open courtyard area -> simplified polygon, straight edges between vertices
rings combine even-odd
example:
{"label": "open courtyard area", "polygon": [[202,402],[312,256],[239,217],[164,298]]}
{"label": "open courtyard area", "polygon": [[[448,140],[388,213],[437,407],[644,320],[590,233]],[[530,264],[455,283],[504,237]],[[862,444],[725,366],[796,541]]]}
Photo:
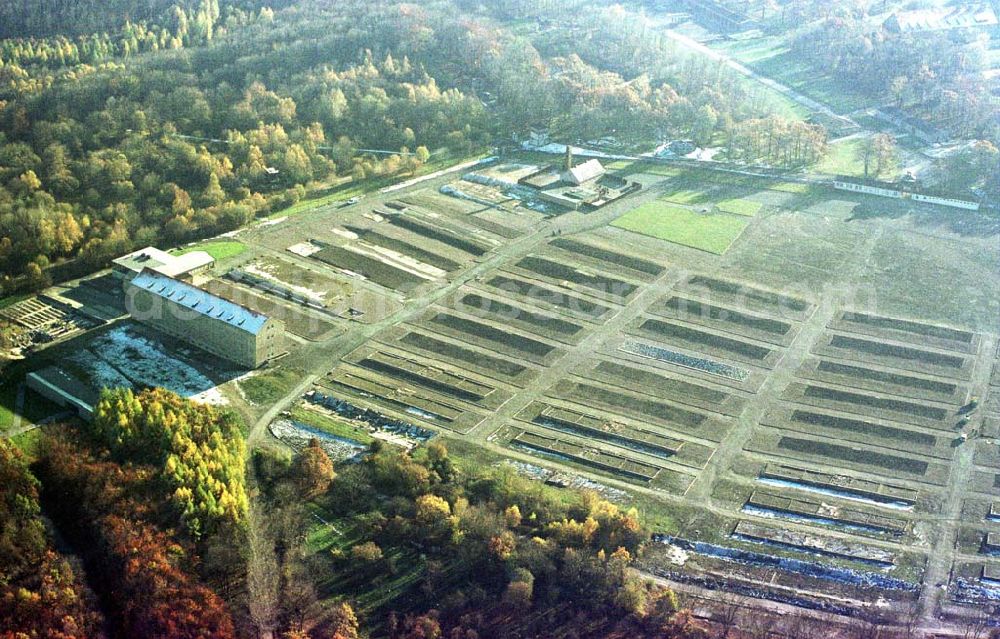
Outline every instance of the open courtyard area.
{"label": "open courtyard area", "polygon": [[[597,211],[549,215],[503,208],[441,195],[433,182],[366,199],[354,208],[307,213],[261,233],[243,233],[259,272],[277,274],[276,259],[323,275],[310,289],[346,277],[351,286],[396,305],[372,321],[337,319],[343,333],[298,348],[276,366],[305,371],[274,409],[254,414],[258,437],[278,411],[295,404],[343,416],[347,406],[365,409],[453,442],[484,463],[505,459],[540,481],[586,483],[650,514],[659,544],[644,558],[643,569],[676,582],[722,589],[836,614],[920,619],[927,625],[972,614],[983,602],[1000,601],[999,562],[985,539],[1000,532],[1000,462],[997,455],[999,269],[996,222],[967,231],[961,217],[977,215],[838,193],[817,187],[702,171],[682,171],[638,164],[619,168],[644,189]],[[722,217],[723,228],[701,222]]]}
{"label": "open courtyard area", "polygon": [[[1000,552],[989,541],[1000,535],[1000,368],[996,317],[1000,316],[999,222],[966,225],[961,218],[980,215],[836,193],[826,187],[620,161],[615,168],[643,188],[594,211],[531,208],[502,184],[464,183],[456,173],[367,197],[348,207],[324,206],[242,231],[228,240],[243,248],[224,252],[203,284],[206,290],[284,322],[288,353],[255,371],[219,371],[190,355],[174,363],[152,337],[130,325],[88,333],[85,324],[54,348],[74,351],[64,368],[96,388],[121,377],[135,386],[145,367],[173,369],[164,385],[230,406],[249,419],[251,443],[275,436],[298,449],[319,432],[328,450],[352,454],[373,436],[410,445],[437,436],[480,464],[509,463],[517,472],[550,484],[593,489],[624,507],[637,506],[652,521],[655,544],[643,555],[642,571],[693,588],[720,589],[830,614],[927,624],[966,618],[984,603],[1000,602]],[[37,303],[22,303],[7,315],[31,317]]]}

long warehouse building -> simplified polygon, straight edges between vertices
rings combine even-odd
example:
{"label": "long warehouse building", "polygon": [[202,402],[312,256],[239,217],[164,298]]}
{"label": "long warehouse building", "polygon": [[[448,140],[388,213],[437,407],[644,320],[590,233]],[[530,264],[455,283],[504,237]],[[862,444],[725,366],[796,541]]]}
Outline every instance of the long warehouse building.
{"label": "long warehouse building", "polygon": [[146,268],[133,278],[126,286],[126,306],[132,318],[196,347],[247,368],[256,368],[284,353],[284,322],[259,313],[190,284],[151,269]]}

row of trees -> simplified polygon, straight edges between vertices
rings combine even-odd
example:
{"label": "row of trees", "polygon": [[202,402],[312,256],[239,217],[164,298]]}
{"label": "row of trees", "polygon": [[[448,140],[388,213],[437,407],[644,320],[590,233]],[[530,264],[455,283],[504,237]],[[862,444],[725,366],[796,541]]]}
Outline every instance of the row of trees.
{"label": "row of trees", "polygon": [[107,2],[93,0],[62,0],[40,3],[29,0],[10,0],[0,5],[0,38],[24,40],[28,42],[40,37],[63,35],[79,35],[86,36],[127,31],[127,25],[142,24],[161,25],[172,33],[170,37],[186,41],[189,37],[209,40],[221,17],[242,16],[263,8],[269,10],[290,4],[287,0],[122,0]]}
{"label": "row of trees", "polygon": [[764,119],[753,119],[742,122],[734,126],[728,141],[728,155],[733,159],[782,167],[800,167],[813,164],[820,160],[826,152],[826,133],[822,126],[813,125],[800,121],[791,121],[775,116]]}

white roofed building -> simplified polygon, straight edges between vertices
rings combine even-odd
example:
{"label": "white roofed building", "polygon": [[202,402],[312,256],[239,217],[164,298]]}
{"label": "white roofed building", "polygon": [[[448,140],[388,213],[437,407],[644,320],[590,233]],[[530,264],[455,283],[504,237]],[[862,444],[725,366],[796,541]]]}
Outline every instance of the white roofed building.
{"label": "white roofed building", "polygon": [[112,264],[112,273],[126,284],[146,268],[173,278],[188,279],[213,267],[216,260],[208,253],[204,251],[193,251],[177,256],[153,247],[147,247],[114,260]]}
{"label": "white roofed building", "polygon": [[599,160],[595,159],[591,159],[566,170],[561,174],[561,179],[565,182],[575,186],[579,186],[587,182],[598,179],[605,174],[605,170]]}

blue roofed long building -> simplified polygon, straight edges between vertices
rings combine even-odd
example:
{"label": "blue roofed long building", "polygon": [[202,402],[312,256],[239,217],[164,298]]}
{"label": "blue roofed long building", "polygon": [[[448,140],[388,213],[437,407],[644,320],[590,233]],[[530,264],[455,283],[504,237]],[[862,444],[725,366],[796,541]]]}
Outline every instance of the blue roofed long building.
{"label": "blue roofed long building", "polygon": [[134,277],[126,286],[126,305],[132,318],[205,351],[247,368],[256,368],[284,353],[284,324],[281,320],[264,315],[231,301],[208,292],[194,285],[147,268]]}

